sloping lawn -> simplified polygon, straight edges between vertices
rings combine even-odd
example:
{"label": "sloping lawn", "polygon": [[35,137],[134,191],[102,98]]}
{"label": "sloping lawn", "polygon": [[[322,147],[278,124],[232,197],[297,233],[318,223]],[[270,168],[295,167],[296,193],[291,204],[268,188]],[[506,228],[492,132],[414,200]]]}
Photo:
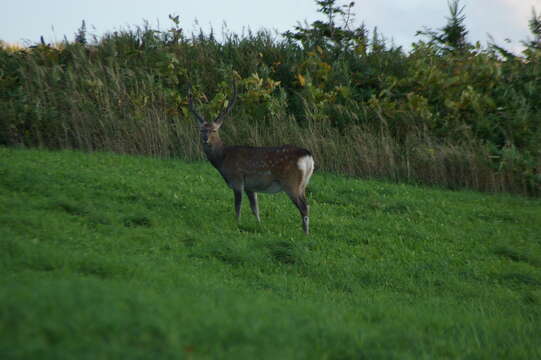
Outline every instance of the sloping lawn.
{"label": "sloping lawn", "polygon": [[240,227],[235,222],[232,192],[209,164],[95,153],[0,149],[0,359],[146,358],[241,359],[420,359],[424,358],[541,359],[541,200],[510,196],[448,191],[347,178],[316,172],[310,184],[311,236],[303,235],[299,213],[284,194],[260,196],[262,224],[258,226],[245,199]]}

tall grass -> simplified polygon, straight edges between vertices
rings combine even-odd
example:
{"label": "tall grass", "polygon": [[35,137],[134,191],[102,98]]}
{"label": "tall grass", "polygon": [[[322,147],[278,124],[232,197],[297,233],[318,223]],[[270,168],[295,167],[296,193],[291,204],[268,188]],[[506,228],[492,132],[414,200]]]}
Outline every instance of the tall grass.
{"label": "tall grass", "polygon": [[409,55],[378,40],[363,40],[366,47],[335,55],[320,47],[308,48],[265,31],[243,35],[227,33],[219,43],[211,33],[185,36],[178,26],[164,32],[144,27],[110,33],[91,43],[72,41],[53,46],[42,44],[23,50],[0,48],[0,144],[106,151],[188,159],[201,159],[197,130],[187,108],[187,89],[192,86],[202,112],[210,117],[217,113],[228,95],[231,79],[236,78],[240,91],[240,101],[222,129],[228,144],[272,145],[294,142],[311,150],[320,169],[362,177],[429,184],[452,188],[468,188],[492,192],[504,191],[535,195],[541,192],[541,134],[536,78],[541,72],[539,62],[516,59],[505,62],[487,52],[472,52],[466,55],[441,54],[421,41]]}

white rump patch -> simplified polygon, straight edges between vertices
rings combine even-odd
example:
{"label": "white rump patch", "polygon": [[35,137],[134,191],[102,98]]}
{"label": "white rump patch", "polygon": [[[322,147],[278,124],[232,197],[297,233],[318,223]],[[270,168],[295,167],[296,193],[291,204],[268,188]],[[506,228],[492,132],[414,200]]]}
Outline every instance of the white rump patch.
{"label": "white rump patch", "polygon": [[312,156],[308,155],[298,158],[297,165],[302,174],[302,180],[300,185],[301,189],[303,189],[307,186],[311,176],[312,176],[314,168],[314,161]]}

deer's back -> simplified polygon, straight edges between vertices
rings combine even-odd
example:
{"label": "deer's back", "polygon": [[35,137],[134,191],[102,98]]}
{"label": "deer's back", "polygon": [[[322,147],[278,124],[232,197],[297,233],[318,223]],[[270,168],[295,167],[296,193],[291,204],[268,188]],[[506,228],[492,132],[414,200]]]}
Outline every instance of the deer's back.
{"label": "deer's back", "polygon": [[278,147],[265,147],[233,146],[224,148],[224,159],[223,166],[226,177],[234,176],[243,178],[246,188],[254,191],[269,192],[281,191],[276,185],[280,184],[289,183],[293,180],[297,179],[301,181],[305,178],[307,169],[303,168],[301,159],[309,158],[312,162],[312,169],[308,169],[310,172],[309,177],[313,168],[313,162],[311,153],[307,150],[293,145],[286,145]]}
{"label": "deer's back", "polygon": [[286,145],[277,147],[262,147],[240,146],[234,146],[226,147],[224,153],[224,164],[232,166],[242,171],[246,171],[271,170],[276,171],[283,168],[287,168],[296,164],[296,161],[305,156],[312,156],[308,150],[292,145]]}

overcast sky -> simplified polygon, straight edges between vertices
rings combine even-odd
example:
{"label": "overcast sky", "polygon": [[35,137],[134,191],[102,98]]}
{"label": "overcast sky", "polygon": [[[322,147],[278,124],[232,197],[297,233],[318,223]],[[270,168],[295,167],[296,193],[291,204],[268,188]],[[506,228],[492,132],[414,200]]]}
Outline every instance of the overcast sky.
{"label": "overcast sky", "polygon": [[[248,28],[255,30],[263,28],[284,32],[292,29],[298,22],[311,21],[321,18],[314,0],[274,0],[270,1],[252,0],[91,0],[2,0],[0,7],[0,39],[12,43],[26,44],[38,42],[41,34],[48,42],[61,41],[65,34],[71,41],[84,18],[89,32],[97,35],[135,25],[142,25],[146,19],[153,27],[167,28],[170,24],[168,14],[180,15],[182,26],[189,34],[197,23],[206,30],[211,26],[220,34],[224,22],[230,31],[239,33]],[[437,29],[444,26],[448,15],[447,0],[356,0],[355,11],[357,25],[363,22],[371,29],[376,26],[385,37],[406,48],[415,40],[415,32],[426,27]],[[521,40],[529,38],[528,22],[533,6],[541,13],[541,0],[462,0],[467,18],[466,26],[470,32],[469,41],[480,41],[484,46],[488,39],[487,33],[492,35],[498,44],[510,49],[519,49]],[[506,44],[504,39],[510,39],[512,43]]]}

